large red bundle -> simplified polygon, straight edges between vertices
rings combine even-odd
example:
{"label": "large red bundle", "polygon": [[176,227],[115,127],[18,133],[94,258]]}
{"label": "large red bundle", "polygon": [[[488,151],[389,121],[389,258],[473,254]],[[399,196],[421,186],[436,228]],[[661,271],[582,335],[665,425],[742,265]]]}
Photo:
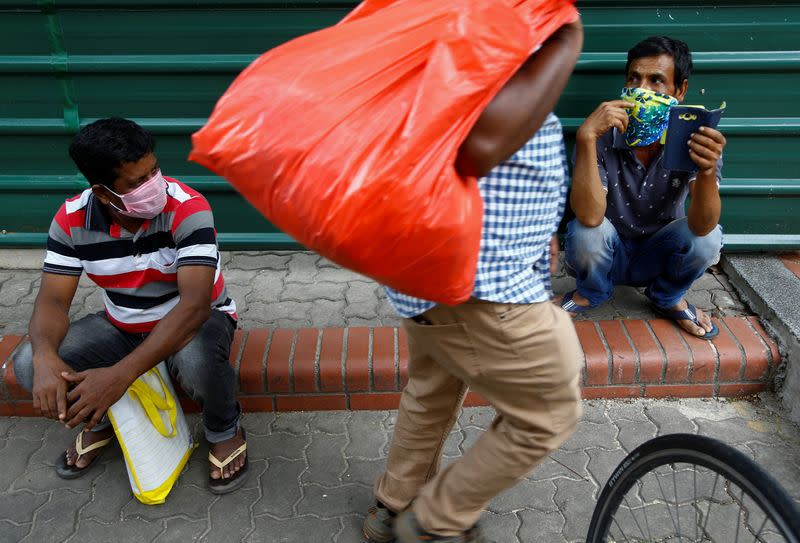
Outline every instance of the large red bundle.
{"label": "large red bundle", "polygon": [[286,43],[260,57],[238,77],[217,104],[207,124],[193,136],[191,159],[222,175],[265,217],[300,243],[342,265],[406,293],[445,304],[455,304],[467,300],[473,288],[482,225],[482,205],[475,178],[460,178],[453,167],[457,151],[485,106],[533,51],[560,26],[576,19],[577,13],[570,0],[366,0],[340,24]]}

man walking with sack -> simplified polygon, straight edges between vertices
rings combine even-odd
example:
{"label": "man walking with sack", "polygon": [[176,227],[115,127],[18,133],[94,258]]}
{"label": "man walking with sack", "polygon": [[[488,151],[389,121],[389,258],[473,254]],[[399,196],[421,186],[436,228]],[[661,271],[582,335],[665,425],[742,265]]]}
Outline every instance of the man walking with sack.
{"label": "man walking with sack", "polygon": [[[241,409],[235,398],[234,374],[227,360],[236,324],[236,305],[228,296],[221,272],[211,207],[199,193],[176,180],[162,176],[152,135],[134,122],[123,119],[102,119],[82,128],[70,144],[70,155],[91,187],[62,204],[50,226],[42,278],[29,328],[31,340],[15,354],[13,366],[19,384],[32,391],[34,408],[44,416],[60,422],[70,428],[86,423],[74,442],[54,462],[59,477],[74,478],[84,474],[115,435],[105,414],[139,376],[163,361],[182,388],[202,406],[206,437],[210,444],[209,488],[216,493],[230,492],[243,484],[247,470],[244,430],[239,427]],[[69,310],[83,271],[103,290],[105,310],[69,323]]]}
{"label": "man walking with sack", "polygon": [[[483,232],[473,298],[460,306],[440,306],[392,291],[388,293],[390,302],[403,317],[409,343],[409,382],[403,392],[386,471],[375,483],[376,502],[365,519],[364,534],[369,541],[408,543],[434,541],[457,543],[482,541],[476,524],[488,500],[516,483],[571,434],[580,415],[579,368],[583,354],[568,313],[549,302],[550,242],[558,227],[566,198],[566,161],[560,121],[551,113],[577,60],[582,44],[582,27],[578,22],[563,27],[535,53],[491,102],[460,149],[456,165],[462,175],[482,177],[479,184],[484,204]],[[442,448],[456,420],[468,387],[484,396],[498,412],[493,425],[462,458],[440,471]]]}

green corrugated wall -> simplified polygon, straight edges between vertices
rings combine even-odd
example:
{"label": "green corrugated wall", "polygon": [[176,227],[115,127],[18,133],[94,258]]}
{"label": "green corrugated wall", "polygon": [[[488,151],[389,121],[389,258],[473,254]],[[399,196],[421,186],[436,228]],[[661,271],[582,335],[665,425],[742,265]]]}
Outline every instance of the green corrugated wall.
{"label": "green corrugated wall", "polygon": [[[0,1],[0,246],[40,246],[53,213],[62,200],[87,186],[66,154],[69,140],[79,126],[108,115],[133,118],[156,134],[163,171],[201,190],[212,203],[222,244],[228,248],[288,248],[293,244],[244,202],[224,181],[185,159],[190,147],[189,134],[201,126],[216,101],[239,71],[260,53],[287,40],[337,22],[356,2],[315,1],[107,0]],[[728,249],[767,249],[800,248],[800,10],[800,2],[747,2],[727,0],[710,3],[682,1],[579,0],[586,30],[585,49],[574,76],[557,109],[570,139],[580,122],[600,101],[616,98],[622,83],[626,49],[648,35],[667,34],[687,41],[694,52],[696,69],[686,101],[715,107],[725,99],[729,105],[721,128],[728,138],[723,187],[723,221]]]}

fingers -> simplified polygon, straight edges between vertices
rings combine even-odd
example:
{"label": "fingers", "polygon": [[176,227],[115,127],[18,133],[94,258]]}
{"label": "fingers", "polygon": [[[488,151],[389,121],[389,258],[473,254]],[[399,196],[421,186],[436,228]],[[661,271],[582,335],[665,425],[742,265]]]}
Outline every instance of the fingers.
{"label": "fingers", "polygon": [[708,127],[700,127],[698,131],[705,136],[711,139],[715,142],[719,144],[723,147],[728,143],[722,133],[715,129]]}
{"label": "fingers", "polygon": [[63,378],[69,382],[75,383],[79,383],[83,381],[86,377],[86,372],[80,372],[76,373],[74,372],[61,372],[62,379]]}
{"label": "fingers", "polygon": [[62,421],[65,419],[67,411],[67,396],[66,394],[67,390],[66,382],[61,381],[57,387],[56,394],[56,404],[58,415],[58,419]]}
{"label": "fingers", "polygon": [[84,429],[88,431],[92,430],[97,424],[99,424],[102,419],[103,415],[99,410],[95,410],[94,414],[91,417],[84,425]]}
{"label": "fingers", "polygon": [[94,410],[89,406],[85,405],[85,402],[80,401],[72,406],[69,410],[66,416],[67,421],[65,425],[69,428],[73,428],[90,417]]}
{"label": "fingers", "polygon": [[616,100],[612,101],[606,102],[602,105],[607,105],[611,107],[628,109],[633,108],[635,104],[631,102],[623,100]]}

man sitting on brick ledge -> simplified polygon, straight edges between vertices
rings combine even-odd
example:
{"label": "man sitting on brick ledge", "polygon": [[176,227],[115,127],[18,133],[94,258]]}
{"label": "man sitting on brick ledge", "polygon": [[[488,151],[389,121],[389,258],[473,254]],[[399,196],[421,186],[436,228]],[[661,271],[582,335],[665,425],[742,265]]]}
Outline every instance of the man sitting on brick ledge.
{"label": "man sitting on brick ledge", "polygon": [[[580,22],[564,26],[533,55],[487,107],[460,150],[456,164],[461,174],[484,176],[479,184],[484,204],[483,232],[473,299],[456,307],[440,306],[389,290],[389,301],[403,317],[409,344],[408,383],[403,392],[386,470],[375,485],[376,504],[370,510],[364,525],[364,534],[370,541],[409,543],[425,541],[469,542],[482,540],[475,525],[487,503],[500,492],[511,487],[568,437],[580,416],[579,366],[582,360],[581,348],[569,315],[549,301],[550,243],[559,223],[566,196],[566,158],[560,121],[551,113],[579,55],[583,36]],[[494,423],[464,456],[440,471],[442,448],[459,413],[468,386],[486,398],[498,411]]]}
{"label": "man sitting on brick ledge", "polygon": [[[666,37],[651,37],[634,46],[628,53],[625,88],[659,92],[649,113],[652,119],[633,128],[628,125],[631,102],[620,100],[603,103],[587,118],[577,132],[570,203],[577,217],[569,223],[565,244],[565,269],[577,280],[577,290],[567,293],[561,302],[563,308],[574,314],[599,306],[611,297],[615,285],[646,286],[645,294],[662,314],[674,320],[688,332],[704,339],[711,339],[719,333],[708,315],[688,303],[683,297],[693,283],[718,259],[722,243],[722,231],[718,224],[721,210],[719,191],[723,149],[727,141],[719,131],[705,126],[688,141],[689,156],[699,169],[695,172],[667,170],[662,164],[664,147],[660,141],[667,119],[669,104],[682,101],[687,93],[692,66],[691,54],[685,43]],[[687,195],[691,195],[688,215],[684,212]]]}
{"label": "man sitting on brick ledge", "polygon": [[[163,177],[154,150],[155,143],[151,134],[132,121],[117,118],[100,120],[83,128],[75,137],[68,152],[92,187],[62,204],[51,224],[41,282],[29,328],[31,343],[24,345],[14,357],[14,369],[18,382],[33,393],[33,406],[38,412],[71,428],[85,422],[84,429],[55,463],[57,474],[66,479],[81,476],[94,464],[103,447],[113,439],[113,430],[104,414],[139,376],[164,360],[182,388],[202,406],[206,437],[210,443],[210,489],[217,494],[232,491],[244,482],[247,471],[244,432],[239,426],[241,410],[235,396],[234,373],[227,360],[236,324],[236,305],[228,296],[221,272],[212,213],[208,203],[199,193],[176,180]],[[104,291],[105,310],[69,323],[69,310],[83,271]],[[225,467],[214,466],[214,458]]]}

